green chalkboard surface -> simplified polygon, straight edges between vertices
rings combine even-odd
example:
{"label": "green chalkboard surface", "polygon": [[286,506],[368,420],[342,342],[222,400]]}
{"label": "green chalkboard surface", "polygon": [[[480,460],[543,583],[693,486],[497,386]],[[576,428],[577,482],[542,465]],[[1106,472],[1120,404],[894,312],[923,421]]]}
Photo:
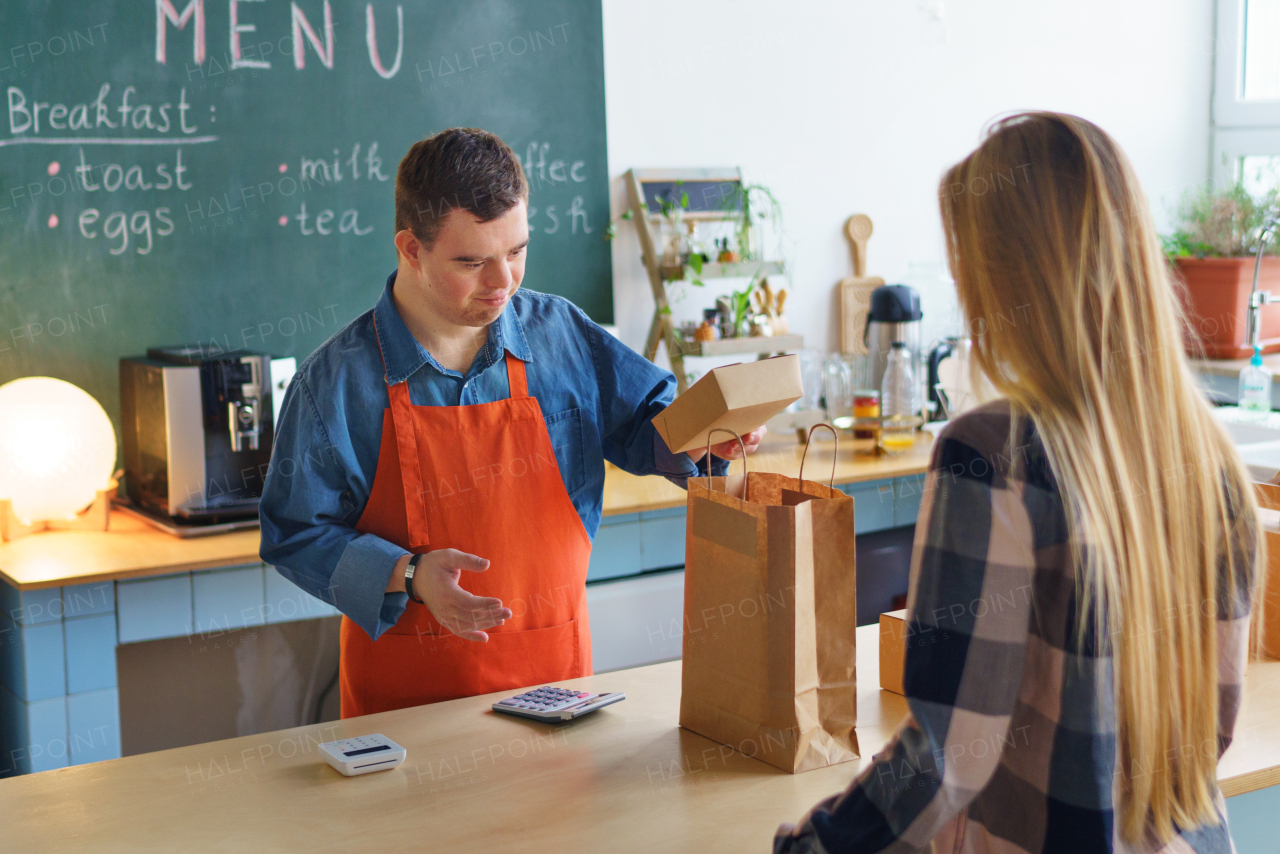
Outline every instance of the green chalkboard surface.
{"label": "green chalkboard surface", "polygon": [[0,125],[0,383],[31,374],[59,377],[85,388],[118,420],[117,359],[154,346],[187,343],[302,357],[375,302],[394,263],[393,188],[397,164],[413,141],[450,126],[475,126],[497,133],[518,153],[529,176],[531,243],[524,286],[567,296],[600,322],[612,322],[611,270],[607,243],[608,199],[600,3],[593,0],[418,0],[407,2],[336,0],[7,0],[0,4],[0,82],[7,93]]}

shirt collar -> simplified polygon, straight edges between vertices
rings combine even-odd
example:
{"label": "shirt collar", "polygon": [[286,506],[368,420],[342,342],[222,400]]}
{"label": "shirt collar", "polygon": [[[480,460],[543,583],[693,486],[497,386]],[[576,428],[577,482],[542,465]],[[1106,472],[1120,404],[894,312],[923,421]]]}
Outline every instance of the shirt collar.
{"label": "shirt collar", "polygon": [[[378,342],[384,362],[386,384],[393,385],[401,383],[427,363],[439,370],[444,370],[411,334],[394,305],[392,293],[397,273],[392,272],[374,309],[375,324]],[[481,353],[498,354],[505,350],[524,362],[532,362],[532,354],[513,306],[510,301],[496,322],[490,326],[488,339]],[[491,354],[490,361],[497,361]]]}

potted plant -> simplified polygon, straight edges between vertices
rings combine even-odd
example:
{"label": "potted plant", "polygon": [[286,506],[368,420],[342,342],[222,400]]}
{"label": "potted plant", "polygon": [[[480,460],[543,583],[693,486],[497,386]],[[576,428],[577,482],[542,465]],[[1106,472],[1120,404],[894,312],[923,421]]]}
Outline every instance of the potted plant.
{"label": "potted plant", "polygon": [[[1166,252],[1184,286],[1178,291],[1193,334],[1185,341],[1189,354],[1217,359],[1238,359],[1250,356],[1252,352],[1248,339],[1248,308],[1262,225],[1280,200],[1280,187],[1256,199],[1239,183],[1222,191],[1208,187],[1186,197],[1178,212],[1179,226],[1172,236],[1163,238]],[[1280,295],[1280,259],[1277,255],[1277,237],[1274,231],[1266,236],[1257,289]],[[1280,351],[1280,304],[1262,307],[1260,344],[1264,353]]]}
{"label": "potted plant", "polygon": [[721,204],[725,211],[733,215],[734,232],[739,258],[742,262],[763,260],[764,255],[759,236],[759,222],[768,221],[780,240],[782,229],[782,211],[780,203],[768,187],[760,184],[739,184],[722,198]]}

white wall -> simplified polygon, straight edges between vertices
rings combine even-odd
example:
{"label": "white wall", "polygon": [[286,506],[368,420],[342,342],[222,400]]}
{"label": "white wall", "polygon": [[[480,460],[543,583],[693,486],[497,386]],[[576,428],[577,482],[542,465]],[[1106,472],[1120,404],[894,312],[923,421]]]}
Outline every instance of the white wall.
{"label": "white wall", "polygon": [[[1213,0],[851,0],[603,0],[608,142],[615,216],[626,208],[620,177],[630,167],[742,166],[750,179],[770,186],[783,203],[793,265],[793,292],[787,307],[792,327],[821,349],[838,347],[833,285],[852,270],[841,227],[850,213],[865,212],[875,220],[868,272],[894,282],[906,278],[911,264],[941,265],[942,256],[935,190],[942,171],[977,145],[985,122],[1003,112],[1034,107],[1072,112],[1094,121],[1116,137],[1134,163],[1162,231],[1183,191],[1208,175]],[[653,307],[632,226],[621,222],[614,248],[616,319],[622,340],[641,350]],[[926,321],[954,314],[954,296],[925,293]],[[714,301],[697,291],[676,312],[680,320]]]}

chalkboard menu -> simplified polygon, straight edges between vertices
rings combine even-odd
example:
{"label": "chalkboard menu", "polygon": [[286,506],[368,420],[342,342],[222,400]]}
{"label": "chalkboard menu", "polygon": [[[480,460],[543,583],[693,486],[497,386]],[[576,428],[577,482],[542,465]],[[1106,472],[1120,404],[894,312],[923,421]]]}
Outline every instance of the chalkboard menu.
{"label": "chalkboard menu", "polygon": [[118,418],[117,359],[161,344],[198,343],[212,351],[241,348],[303,357],[376,300],[396,261],[393,239],[393,186],[397,164],[413,141],[450,126],[480,127],[500,135],[521,157],[530,181],[530,249],[524,286],[567,296],[600,322],[612,322],[611,272],[607,243],[608,205],[600,3],[577,0],[416,0],[404,3],[337,0],[6,0],[0,4],[0,82],[6,91],[6,115],[0,126],[0,383],[30,374],[59,377],[85,388]]}

